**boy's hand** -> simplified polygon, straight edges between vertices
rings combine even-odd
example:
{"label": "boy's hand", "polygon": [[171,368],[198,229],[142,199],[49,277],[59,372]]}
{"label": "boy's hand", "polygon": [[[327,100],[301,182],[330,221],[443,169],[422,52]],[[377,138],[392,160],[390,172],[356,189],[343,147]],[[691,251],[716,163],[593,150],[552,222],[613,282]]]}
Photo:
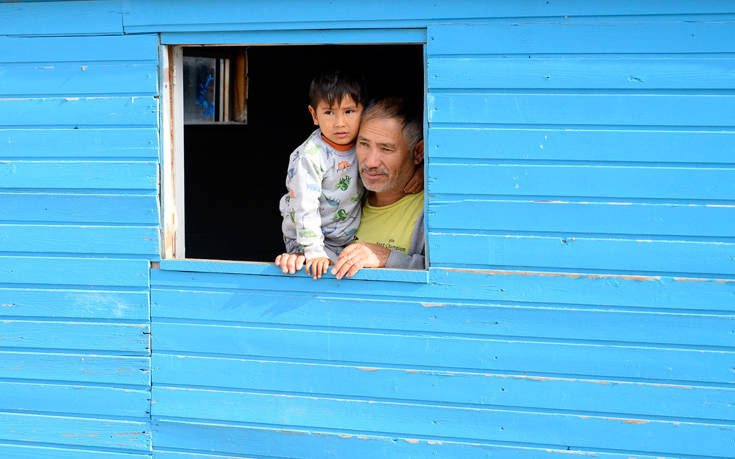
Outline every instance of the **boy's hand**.
{"label": "boy's hand", "polygon": [[285,254],[278,255],[275,260],[275,265],[280,267],[283,273],[288,273],[293,274],[302,268],[304,264],[305,258],[304,254],[296,253],[291,254],[283,253]]}
{"label": "boy's hand", "polygon": [[403,191],[408,194],[415,194],[421,192],[424,188],[424,172],[423,161],[415,168],[413,175],[409,180],[405,186]]}
{"label": "boy's hand", "polygon": [[313,276],[314,279],[318,279],[322,277],[323,274],[326,274],[331,263],[328,257],[318,257],[307,260],[305,265],[306,267],[306,273]]}

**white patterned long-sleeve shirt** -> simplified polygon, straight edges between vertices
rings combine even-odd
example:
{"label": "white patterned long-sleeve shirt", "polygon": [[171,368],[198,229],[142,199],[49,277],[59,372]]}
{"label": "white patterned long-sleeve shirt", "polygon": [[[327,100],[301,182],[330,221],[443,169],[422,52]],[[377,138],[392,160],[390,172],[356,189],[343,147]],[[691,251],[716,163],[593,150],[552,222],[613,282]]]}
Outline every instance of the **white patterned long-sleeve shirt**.
{"label": "white patterned long-sleeve shirt", "polygon": [[341,249],[352,241],[360,221],[363,187],[359,178],[354,146],[346,151],[339,151],[324,141],[318,128],[290,155],[286,185],[289,191],[280,199],[279,208],[283,219],[282,228],[286,250],[290,253],[304,252],[307,260],[318,257],[329,257],[334,259]]}

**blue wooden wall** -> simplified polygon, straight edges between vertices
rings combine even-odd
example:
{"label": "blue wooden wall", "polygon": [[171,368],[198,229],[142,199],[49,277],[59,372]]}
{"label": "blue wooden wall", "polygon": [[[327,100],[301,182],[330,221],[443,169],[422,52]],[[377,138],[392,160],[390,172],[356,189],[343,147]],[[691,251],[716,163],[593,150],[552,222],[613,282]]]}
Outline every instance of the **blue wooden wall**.
{"label": "blue wooden wall", "polygon": [[[572,453],[607,458],[735,457],[735,39],[735,4],[727,1],[454,1],[377,3],[344,0],[337,11],[326,2],[140,1],[47,2],[0,5],[0,327],[0,453],[4,457],[360,457],[540,458]],[[150,271],[149,262],[158,260],[158,37],[165,43],[277,43],[426,41],[428,215],[430,270],[418,272],[366,272],[351,280],[283,277],[272,266],[166,261]]]}

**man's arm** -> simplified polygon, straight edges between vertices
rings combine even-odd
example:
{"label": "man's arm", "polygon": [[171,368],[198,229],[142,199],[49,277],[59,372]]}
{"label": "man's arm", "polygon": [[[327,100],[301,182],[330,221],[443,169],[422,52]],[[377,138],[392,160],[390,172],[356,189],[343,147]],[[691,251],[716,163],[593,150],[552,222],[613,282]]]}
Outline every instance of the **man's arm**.
{"label": "man's arm", "polygon": [[357,242],[346,247],[340,255],[331,273],[339,279],[345,276],[350,278],[362,268],[379,268],[383,267],[396,268],[425,269],[425,235],[422,212],[417,219],[412,235],[408,255],[398,251],[389,249],[373,243]]}

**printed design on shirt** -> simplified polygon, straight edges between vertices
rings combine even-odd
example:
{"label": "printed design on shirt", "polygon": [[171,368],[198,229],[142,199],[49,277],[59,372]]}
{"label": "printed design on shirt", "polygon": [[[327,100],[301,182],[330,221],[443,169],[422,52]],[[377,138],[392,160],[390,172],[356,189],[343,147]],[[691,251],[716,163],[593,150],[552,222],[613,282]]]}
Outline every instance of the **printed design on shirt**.
{"label": "printed design on shirt", "polygon": [[295,224],[295,210],[291,210],[289,214],[292,222],[293,223]]}
{"label": "printed design on shirt", "polygon": [[333,218],[333,220],[337,222],[340,221],[344,220],[349,217],[348,216],[347,212],[343,209],[339,209],[335,214]]}
{"label": "printed design on shirt", "polygon": [[306,187],[307,187],[308,190],[313,191],[321,191],[321,190],[320,186],[314,183],[307,183]]}
{"label": "printed design on shirt", "polygon": [[299,232],[299,236],[305,238],[311,238],[316,237],[316,235],[314,231],[310,230],[304,230]]}
{"label": "printed design on shirt", "polygon": [[289,189],[289,197],[292,199],[296,197],[295,193],[293,189]]}
{"label": "printed design on shirt", "polygon": [[358,194],[350,198],[352,200],[350,201],[356,202],[360,201],[362,197],[362,193],[358,193]]}
{"label": "printed design on shirt", "polygon": [[396,241],[392,238],[387,241],[388,242],[378,241],[376,244],[391,250],[396,250],[401,252],[405,254],[409,253],[408,252],[407,248],[396,245]]}
{"label": "printed design on shirt", "polygon": [[338,200],[331,199],[324,194],[322,194],[323,197],[326,202],[331,206],[338,207],[340,203],[340,201]]}
{"label": "printed design on shirt", "polygon": [[337,183],[336,188],[340,190],[345,191],[347,190],[349,186],[351,181],[351,176],[347,176],[343,178]]}
{"label": "printed design on shirt", "polygon": [[352,165],[353,164],[346,160],[341,162],[338,165],[338,170],[342,170],[349,169]]}
{"label": "printed design on shirt", "polygon": [[317,144],[312,142],[308,142],[304,149],[304,152],[310,156],[314,156],[318,155],[321,149],[321,147]]}

